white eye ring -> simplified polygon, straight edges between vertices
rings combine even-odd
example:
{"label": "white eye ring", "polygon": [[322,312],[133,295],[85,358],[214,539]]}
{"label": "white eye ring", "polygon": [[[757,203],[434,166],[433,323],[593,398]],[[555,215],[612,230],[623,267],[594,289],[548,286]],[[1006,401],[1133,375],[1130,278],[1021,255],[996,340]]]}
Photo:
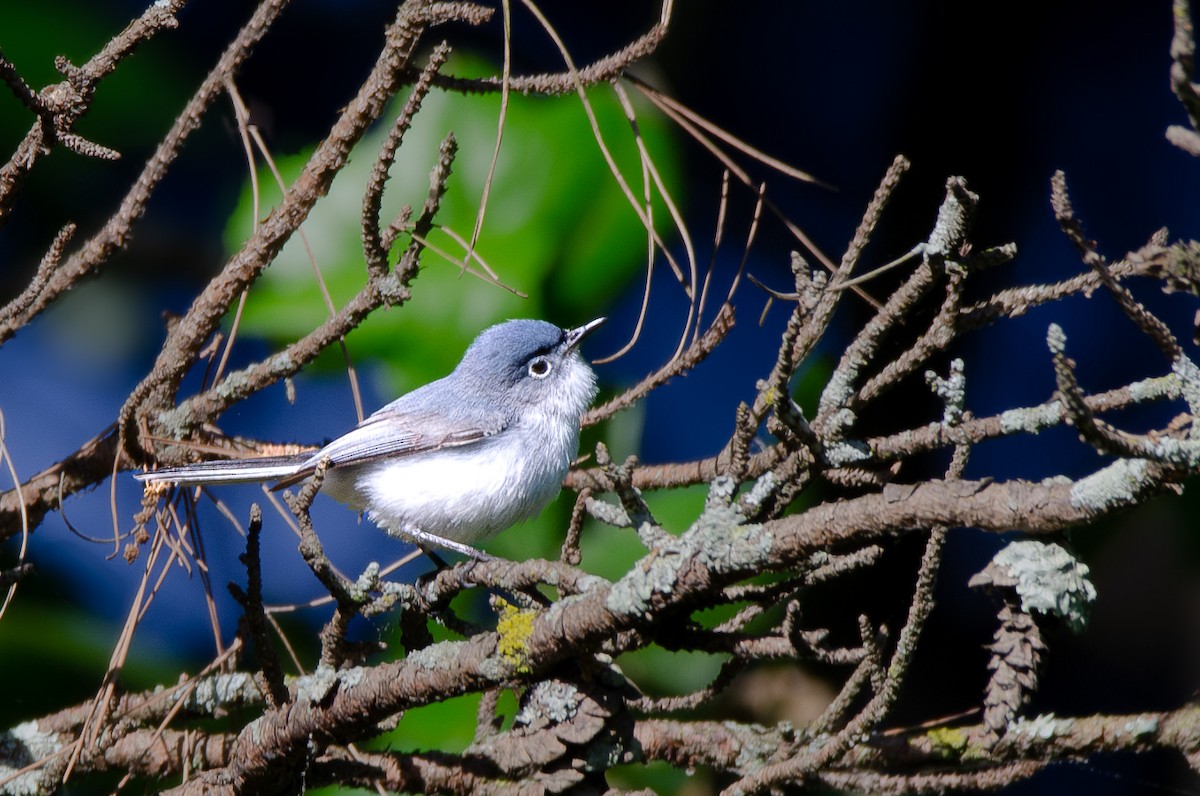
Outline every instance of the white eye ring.
{"label": "white eye ring", "polygon": [[530,361],[528,368],[528,372],[530,376],[536,379],[542,379],[548,376],[552,370],[552,366],[550,362],[547,358],[539,356]]}

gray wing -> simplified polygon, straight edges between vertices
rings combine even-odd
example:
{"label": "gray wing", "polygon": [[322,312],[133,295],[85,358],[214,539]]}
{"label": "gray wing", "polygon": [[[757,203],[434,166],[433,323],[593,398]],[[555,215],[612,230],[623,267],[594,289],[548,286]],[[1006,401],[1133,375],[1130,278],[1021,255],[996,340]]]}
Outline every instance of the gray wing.
{"label": "gray wing", "polygon": [[310,476],[321,460],[328,457],[332,466],[360,465],[385,458],[413,455],[447,448],[475,444],[504,430],[508,424],[507,418],[499,411],[482,410],[477,407],[463,408],[461,403],[449,402],[447,411],[433,411],[412,406],[427,402],[410,400],[421,390],[404,396],[369,416],[358,426],[311,455],[300,470],[275,484],[271,489],[279,489],[296,483]]}

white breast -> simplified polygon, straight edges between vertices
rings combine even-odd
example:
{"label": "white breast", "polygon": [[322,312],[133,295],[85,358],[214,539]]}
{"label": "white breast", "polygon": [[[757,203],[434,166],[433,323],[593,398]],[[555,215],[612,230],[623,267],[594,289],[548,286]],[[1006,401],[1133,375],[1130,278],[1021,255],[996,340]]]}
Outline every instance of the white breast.
{"label": "white breast", "polygon": [[[493,439],[466,446],[331,470],[322,491],[366,514],[374,522],[393,535],[406,537],[413,528],[470,545],[538,513],[559,493],[562,481],[578,447],[578,433],[541,435],[530,429],[511,427]],[[532,428],[544,430],[540,422]]]}

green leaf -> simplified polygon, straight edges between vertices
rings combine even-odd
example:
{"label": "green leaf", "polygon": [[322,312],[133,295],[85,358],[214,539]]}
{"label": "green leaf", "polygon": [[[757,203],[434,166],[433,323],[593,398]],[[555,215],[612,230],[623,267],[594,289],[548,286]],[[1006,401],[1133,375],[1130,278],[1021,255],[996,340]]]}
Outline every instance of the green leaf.
{"label": "green leaf", "polygon": [[[443,136],[452,129],[460,145],[447,192],[428,241],[457,259],[453,262],[426,250],[412,300],[401,308],[372,314],[348,339],[352,357],[386,360],[399,387],[408,389],[448,372],[480,329],[507,317],[540,317],[566,326],[595,317],[644,265],[647,235],[600,154],[579,99],[511,96],[503,140],[477,251],[507,284],[529,296],[525,299],[461,271],[462,248],[443,229],[470,239],[495,142],[500,97],[434,93],[427,97],[402,145],[384,200],[382,220],[386,225],[406,203],[419,208],[430,188],[428,175]],[[338,307],[356,293],[366,280],[360,237],[362,196],[380,144],[404,99],[399,97],[385,123],[366,137],[304,225],[303,232]],[[242,322],[242,333],[266,337],[283,344],[304,335],[329,315],[300,235],[292,238],[251,292]],[[631,186],[642,185],[636,143],[613,91],[606,87],[588,93],[606,141]],[[281,195],[264,171],[259,207],[256,213],[249,181],[228,225],[225,241],[235,251],[251,232],[252,218],[265,216]],[[679,184],[679,170],[663,120],[640,108],[639,128],[667,185]],[[301,171],[309,153],[275,157],[287,182]],[[491,71],[460,60],[446,69],[454,74]],[[661,199],[653,211],[661,232],[669,219]],[[408,236],[400,235],[398,249],[408,244]]]}

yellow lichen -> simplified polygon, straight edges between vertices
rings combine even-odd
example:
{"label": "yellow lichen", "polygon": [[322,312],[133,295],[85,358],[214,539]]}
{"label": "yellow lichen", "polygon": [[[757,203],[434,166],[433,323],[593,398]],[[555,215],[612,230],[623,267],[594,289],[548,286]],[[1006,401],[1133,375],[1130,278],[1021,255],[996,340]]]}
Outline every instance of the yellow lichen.
{"label": "yellow lichen", "polygon": [[956,758],[961,756],[968,746],[968,736],[958,728],[935,728],[928,731],[926,735],[930,742],[935,753],[947,758]]}
{"label": "yellow lichen", "polygon": [[531,670],[527,662],[528,654],[527,642],[533,631],[533,623],[537,613],[533,611],[524,611],[502,599],[497,597],[496,606],[500,612],[497,626],[498,638],[497,651],[502,659],[518,673],[527,673]]}

